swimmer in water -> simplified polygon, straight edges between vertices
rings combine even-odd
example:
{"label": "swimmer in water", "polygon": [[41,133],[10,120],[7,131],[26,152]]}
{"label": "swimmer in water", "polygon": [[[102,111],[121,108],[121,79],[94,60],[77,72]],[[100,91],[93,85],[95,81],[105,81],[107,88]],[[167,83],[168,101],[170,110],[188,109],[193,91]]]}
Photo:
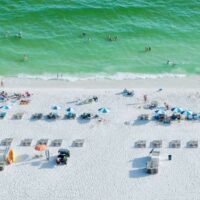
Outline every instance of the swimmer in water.
{"label": "swimmer in water", "polygon": [[16,34],[16,38],[20,38],[18,39],[22,38],[22,32],[21,31]]}
{"label": "swimmer in water", "polygon": [[28,60],[28,55],[26,54],[23,55],[23,60],[24,62]]}
{"label": "swimmer in water", "polygon": [[175,66],[177,64],[172,61],[169,61],[168,59],[167,64],[168,65]]}

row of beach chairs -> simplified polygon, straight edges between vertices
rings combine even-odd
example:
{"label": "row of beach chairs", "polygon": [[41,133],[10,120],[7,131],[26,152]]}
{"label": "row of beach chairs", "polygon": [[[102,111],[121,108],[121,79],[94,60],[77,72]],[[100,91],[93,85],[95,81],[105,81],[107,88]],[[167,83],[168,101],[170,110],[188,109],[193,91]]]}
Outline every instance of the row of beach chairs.
{"label": "row of beach chairs", "polygon": [[[55,139],[53,140],[52,140],[49,146],[54,147],[60,147],[62,145],[63,139]],[[25,146],[23,147],[30,146],[31,146],[33,139],[29,138],[28,138],[21,140],[20,145],[21,146]],[[82,147],[84,143],[84,139],[77,139],[72,142],[72,147]],[[12,144],[13,140],[13,138],[6,138],[2,140],[1,141],[1,146],[10,146]],[[47,138],[43,139],[39,139],[36,143],[36,145],[48,145],[49,141],[49,139],[45,139]]]}
{"label": "row of beach chairs", "polygon": [[[161,140],[152,140],[154,141],[150,142],[150,148],[162,148],[163,144],[163,141]],[[179,140],[173,140],[169,142],[169,148],[180,148],[181,146],[181,141]],[[147,147],[147,143],[146,140],[138,140],[140,141],[136,141],[135,144],[135,148],[145,148]],[[186,145],[187,148],[198,148],[198,141],[196,140],[191,140],[187,142]]]}

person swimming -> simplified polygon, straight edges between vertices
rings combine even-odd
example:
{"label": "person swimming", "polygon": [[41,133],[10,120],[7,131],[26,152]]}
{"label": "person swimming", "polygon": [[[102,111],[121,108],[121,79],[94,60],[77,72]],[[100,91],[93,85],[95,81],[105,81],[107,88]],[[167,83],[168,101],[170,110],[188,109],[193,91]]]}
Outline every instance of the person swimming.
{"label": "person swimming", "polygon": [[177,64],[175,62],[167,60],[167,65],[175,66]]}
{"label": "person swimming", "polygon": [[23,55],[23,60],[24,62],[28,60],[28,55],[26,54]]}
{"label": "person swimming", "polygon": [[151,51],[151,47],[149,46],[150,47],[145,47],[145,50],[143,51],[147,52]]}
{"label": "person swimming", "polygon": [[20,38],[18,39],[22,38],[22,32],[20,31],[16,34],[16,38]]}

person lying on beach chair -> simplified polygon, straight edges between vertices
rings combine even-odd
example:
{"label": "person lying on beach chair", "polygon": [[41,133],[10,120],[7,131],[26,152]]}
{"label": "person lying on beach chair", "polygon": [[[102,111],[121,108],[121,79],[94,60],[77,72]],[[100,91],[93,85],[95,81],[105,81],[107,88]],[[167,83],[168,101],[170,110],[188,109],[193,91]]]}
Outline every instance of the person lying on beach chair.
{"label": "person lying on beach chair", "polygon": [[89,120],[93,118],[98,118],[99,116],[98,115],[94,115],[90,113],[84,113],[80,115],[80,119],[87,120]]}
{"label": "person lying on beach chair", "polygon": [[20,105],[26,105],[30,103],[30,100],[21,100],[20,103]]}
{"label": "person lying on beach chair", "polygon": [[93,96],[93,97],[85,99],[86,100],[80,101],[76,104],[78,105],[89,104],[93,102],[97,102],[98,101],[98,97],[97,96]]}
{"label": "person lying on beach chair", "polygon": [[46,115],[46,119],[49,120],[55,120],[59,118],[60,116],[56,113],[51,113],[53,112],[49,113],[50,114]]}
{"label": "person lying on beach chair", "polygon": [[126,96],[133,96],[135,94],[133,90],[131,91],[130,91],[125,88],[122,92],[123,95]]}

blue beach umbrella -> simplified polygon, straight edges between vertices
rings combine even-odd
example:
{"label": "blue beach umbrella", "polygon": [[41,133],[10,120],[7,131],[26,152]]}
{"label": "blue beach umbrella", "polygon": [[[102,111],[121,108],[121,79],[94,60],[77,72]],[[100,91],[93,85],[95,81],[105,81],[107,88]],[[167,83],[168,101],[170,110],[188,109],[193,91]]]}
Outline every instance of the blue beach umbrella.
{"label": "blue beach umbrella", "polygon": [[111,111],[107,108],[103,107],[103,108],[98,109],[99,112],[104,113],[109,113]]}
{"label": "blue beach umbrella", "polygon": [[4,110],[8,110],[12,107],[9,105],[5,105],[0,108]]}
{"label": "blue beach umbrella", "polygon": [[155,111],[156,115],[165,115],[165,111],[162,109],[157,110]]}
{"label": "blue beach umbrella", "polygon": [[193,112],[188,110],[181,113],[182,114],[186,116],[190,116],[191,115],[192,117]]}
{"label": "blue beach umbrella", "polygon": [[175,107],[170,110],[173,111],[175,113],[180,113],[184,112],[184,109],[180,107]]}

